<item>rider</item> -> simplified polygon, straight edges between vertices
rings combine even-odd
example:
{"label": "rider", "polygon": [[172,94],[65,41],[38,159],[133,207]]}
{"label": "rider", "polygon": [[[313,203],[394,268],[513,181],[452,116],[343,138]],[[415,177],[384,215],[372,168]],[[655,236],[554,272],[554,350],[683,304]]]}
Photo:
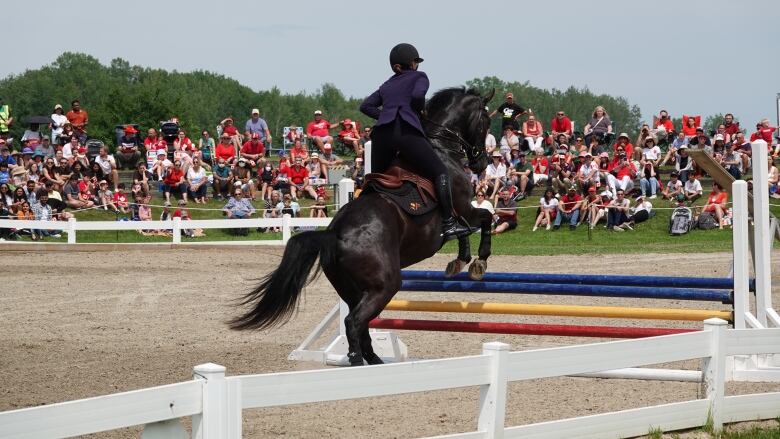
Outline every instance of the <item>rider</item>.
{"label": "rider", "polygon": [[425,96],[429,86],[427,74],[417,70],[419,65],[423,60],[414,46],[406,43],[397,44],[391,51],[389,58],[394,75],[381,85],[378,90],[365,99],[360,107],[361,112],[377,120],[371,135],[372,145],[372,172],[381,172],[386,170],[399,151],[405,160],[419,168],[434,184],[443,219],[442,234],[445,240],[470,233],[470,229],[458,223],[454,217],[450,181],[447,168],[435,152],[422,127],[419,115],[425,105]]}

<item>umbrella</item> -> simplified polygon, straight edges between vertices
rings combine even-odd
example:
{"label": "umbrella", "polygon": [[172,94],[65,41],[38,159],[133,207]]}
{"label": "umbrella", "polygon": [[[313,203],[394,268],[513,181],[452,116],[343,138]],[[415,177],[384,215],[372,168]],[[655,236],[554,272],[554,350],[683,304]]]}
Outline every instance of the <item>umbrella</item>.
{"label": "umbrella", "polygon": [[27,116],[25,123],[30,124],[47,124],[52,123],[52,120],[50,116],[29,116],[28,118]]}

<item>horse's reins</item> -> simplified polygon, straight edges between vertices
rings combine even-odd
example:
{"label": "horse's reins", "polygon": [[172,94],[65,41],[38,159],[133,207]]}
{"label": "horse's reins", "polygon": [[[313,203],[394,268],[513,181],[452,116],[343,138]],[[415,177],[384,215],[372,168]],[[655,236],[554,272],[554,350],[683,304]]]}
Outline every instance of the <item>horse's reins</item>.
{"label": "horse's reins", "polygon": [[435,126],[439,129],[426,132],[429,138],[436,139],[454,141],[459,144],[462,150],[461,153],[469,159],[469,161],[476,161],[481,153],[484,153],[484,148],[479,148],[479,146],[472,145],[464,139],[456,132],[439,123],[433,121],[425,116],[421,116],[425,122]]}

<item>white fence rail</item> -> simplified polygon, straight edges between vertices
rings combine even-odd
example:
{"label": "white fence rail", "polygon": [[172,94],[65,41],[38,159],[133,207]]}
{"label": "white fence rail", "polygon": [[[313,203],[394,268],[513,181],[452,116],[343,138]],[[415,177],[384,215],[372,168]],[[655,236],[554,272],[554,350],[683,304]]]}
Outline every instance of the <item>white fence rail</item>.
{"label": "white fence rail", "polygon": [[[77,231],[127,231],[150,230],[168,230],[172,232],[172,244],[181,244],[182,229],[196,229],[267,228],[280,228],[282,232],[282,240],[251,240],[237,241],[242,244],[281,245],[286,244],[295,229],[300,228],[327,227],[333,218],[294,218],[286,214],[280,218],[228,219],[194,220],[187,220],[183,221],[178,217],[165,221],[78,221],[75,217],[66,222],[62,221],[44,221],[0,219],[0,228],[54,230],[63,231],[68,234],[68,244],[77,244]],[[214,241],[198,240],[187,243],[214,244],[212,243],[229,244],[234,241]]]}
{"label": "white fence rail", "polygon": [[[501,343],[485,343],[482,355],[375,366],[225,377],[225,367],[211,364],[196,366],[194,381],[76,401],[0,413],[0,437],[29,438],[67,437],[146,423],[145,437],[152,437],[153,432],[172,428],[170,423],[160,422],[187,416],[193,416],[193,437],[200,439],[237,439],[242,436],[242,409],[383,396],[473,386],[480,386],[480,400],[477,408],[478,430],[442,436],[448,438],[592,438],[637,436],[656,428],[667,431],[697,427],[710,423],[719,430],[723,423],[774,418],[780,415],[780,392],[726,397],[724,393],[726,356],[770,353],[780,345],[780,329],[730,330],[722,319],[709,319],[703,332],[633,340],[509,353],[509,346]],[[701,357],[706,398],[690,401],[506,428],[504,424],[507,382],[677,361]],[[175,421],[174,426],[183,435],[184,429]]]}

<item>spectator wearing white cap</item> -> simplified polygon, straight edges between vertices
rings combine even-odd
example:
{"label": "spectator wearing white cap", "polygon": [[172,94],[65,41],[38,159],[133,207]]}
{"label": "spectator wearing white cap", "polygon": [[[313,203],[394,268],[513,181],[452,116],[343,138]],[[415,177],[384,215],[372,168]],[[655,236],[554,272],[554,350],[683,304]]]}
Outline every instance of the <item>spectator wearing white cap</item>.
{"label": "spectator wearing white cap", "polygon": [[365,170],[363,161],[365,160],[361,157],[357,157],[354,162],[354,163],[350,169],[350,175],[351,179],[355,181],[356,188],[362,188],[364,180],[364,176]]}
{"label": "spectator wearing white cap", "polygon": [[338,157],[332,150],[332,145],[326,144],[323,149],[319,157],[321,163],[329,169],[337,165],[343,164],[343,160]]}
{"label": "spectator wearing white cap", "polygon": [[325,145],[332,145],[333,139],[329,132],[330,129],[336,127],[335,125],[331,125],[328,121],[322,118],[322,111],[317,109],[314,113],[314,120],[308,123],[306,129],[306,133],[308,136],[321,152],[325,153]]}
{"label": "spectator wearing white cap", "polygon": [[263,142],[262,142],[260,134],[255,132],[255,133],[250,134],[250,140],[244,143],[240,150],[239,154],[240,158],[246,159],[252,167],[262,168],[265,163],[265,147]]}
{"label": "spectator wearing white cap", "polygon": [[59,136],[62,134],[64,125],[68,123],[68,119],[64,114],[63,106],[57,103],[54,107],[53,113],[51,116],[52,122],[50,123],[51,133],[51,139],[54,144],[59,144]]}
{"label": "spectator wearing white cap", "polygon": [[261,142],[265,145],[270,145],[272,139],[267,122],[262,118],[260,116],[260,112],[258,108],[252,109],[250,119],[246,121],[245,128],[245,138],[251,139],[253,134],[258,134],[260,142]]}
{"label": "spectator wearing white cap", "polygon": [[308,170],[309,178],[313,184],[327,184],[327,167],[321,164],[319,158],[319,154],[315,152],[311,156],[309,161],[304,164]]}

